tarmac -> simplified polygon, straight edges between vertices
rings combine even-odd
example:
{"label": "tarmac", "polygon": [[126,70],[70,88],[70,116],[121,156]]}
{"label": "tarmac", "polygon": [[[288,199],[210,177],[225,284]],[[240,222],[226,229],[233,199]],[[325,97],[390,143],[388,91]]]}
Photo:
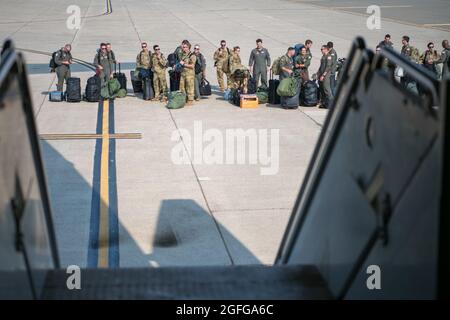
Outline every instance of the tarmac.
{"label": "tarmac", "polygon": [[[50,53],[71,42],[73,57],[92,62],[100,42],[110,42],[128,78],[128,96],[110,104],[49,102],[48,92],[56,89],[55,74],[48,71],[49,56],[25,52],[39,134],[100,134],[98,139],[67,139],[67,135],[58,140],[41,139],[60,257],[63,266],[75,264],[84,267],[126,267],[192,265],[271,264],[274,260],[327,111],[313,107],[301,107],[297,110],[284,110],[275,105],[261,105],[256,109],[241,109],[224,100],[218,89],[212,55],[222,39],[227,40],[229,47],[240,45],[242,61],[246,63],[257,38],[262,38],[273,59],[282,55],[288,46],[313,39],[311,74],[318,70],[321,44],[332,41],[339,56],[344,58],[357,34],[363,36],[370,47],[374,47],[389,32],[397,50],[401,49],[401,35],[411,36],[411,43],[422,51],[431,40],[439,50],[442,39],[450,39],[450,1],[444,1],[363,1],[283,1],[279,0],[241,1],[191,0],[145,1],[131,0],[29,1],[0,1],[0,39],[12,38],[17,48],[32,49]],[[213,88],[213,94],[190,107],[168,111],[163,103],[144,101],[141,95],[133,93],[130,78],[141,41],[159,45],[167,57],[184,39],[199,45],[207,60],[207,77]],[[219,161],[238,147],[226,140],[227,132],[239,129],[256,135],[260,150],[256,161],[251,161],[250,139],[246,140],[248,155],[243,161]],[[381,6],[381,29],[369,30],[366,25],[368,15],[365,8],[373,3]],[[205,155],[212,137],[223,142],[215,151],[224,151],[225,156],[210,164]],[[80,29],[69,29],[66,22],[70,14],[65,11],[72,5],[79,6],[81,15]],[[81,77],[82,91],[93,71],[75,64],[71,76]],[[185,164],[173,160],[177,150],[189,155]],[[141,134],[131,139],[111,138],[112,134]],[[269,163],[274,169],[273,174],[261,174]],[[270,146],[266,153],[260,153],[265,142]]]}

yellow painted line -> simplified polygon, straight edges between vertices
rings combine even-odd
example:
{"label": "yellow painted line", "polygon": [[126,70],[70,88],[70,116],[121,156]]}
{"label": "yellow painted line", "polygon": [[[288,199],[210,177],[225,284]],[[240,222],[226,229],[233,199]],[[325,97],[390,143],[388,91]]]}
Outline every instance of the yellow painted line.
{"label": "yellow painted line", "polygon": [[[72,140],[93,139],[100,139],[104,138],[104,134],[41,134],[40,137],[41,140]],[[143,134],[139,133],[118,133],[116,134],[110,134],[109,137],[111,139],[141,139]]]}
{"label": "yellow painted line", "polygon": [[101,157],[100,178],[100,211],[99,234],[98,263],[98,267],[108,268],[109,242],[109,101],[104,101],[103,104],[102,133],[103,136],[102,141]]}

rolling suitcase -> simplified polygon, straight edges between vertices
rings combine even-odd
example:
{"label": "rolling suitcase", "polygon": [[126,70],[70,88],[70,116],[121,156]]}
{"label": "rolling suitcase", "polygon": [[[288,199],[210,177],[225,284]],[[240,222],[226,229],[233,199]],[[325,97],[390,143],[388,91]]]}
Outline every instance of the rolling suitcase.
{"label": "rolling suitcase", "polygon": [[85,97],[87,101],[92,102],[96,102],[100,101],[101,95],[101,80],[97,75],[93,75],[95,76],[89,78],[87,81],[85,92]]}
{"label": "rolling suitcase", "polygon": [[142,92],[142,81],[138,76],[138,74],[134,71],[130,71],[130,76],[133,89],[134,94],[135,93],[139,93]]}
{"label": "rolling suitcase", "polygon": [[307,81],[303,83],[303,86],[301,94],[300,104],[303,106],[315,106],[319,103],[318,96],[318,89],[317,84],[313,81]]}
{"label": "rolling suitcase", "polygon": [[81,93],[80,78],[71,77],[67,79],[66,92],[66,101],[69,102],[80,102],[81,100]]}
{"label": "rolling suitcase", "polygon": [[171,70],[169,71],[170,83],[170,91],[175,91],[179,90],[181,73]]}
{"label": "rolling suitcase", "polygon": [[299,105],[299,99],[301,88],[300,80],[298,83],[297,90],[296,94],[294,96],[290,97],[285,97],[287,96],[281,97],[280,98],[280,103],[282,108],[287,109],[297,109]]}
{"label": "rolling suitcase", "polygon": [[273,79],[273,75],[271,71],[270,75],[269,86],[269,95],[268,102],[271,104],[280,104],[280,97],[277,93],[277,89],[280,82],[278,79]]}
{"label": "rolling suitcase", "polygon": [[113,78],[116,78],[119,82],[121,86],[121,89],[123,89],[127,90],[127,79],[125,74],[123,73],[121,73],[121,66],[119,62],[119,72],[117,72],[116,68],[116,64],[114,65],[115,67],[115,71],[113,75]]}
{"label": "rolling suitcase", "polygon": [[143,97],[144,100],[150,100],[154,98],[154,93],[152,85],[152,82],[150,77],[144,77],[142,81]]}

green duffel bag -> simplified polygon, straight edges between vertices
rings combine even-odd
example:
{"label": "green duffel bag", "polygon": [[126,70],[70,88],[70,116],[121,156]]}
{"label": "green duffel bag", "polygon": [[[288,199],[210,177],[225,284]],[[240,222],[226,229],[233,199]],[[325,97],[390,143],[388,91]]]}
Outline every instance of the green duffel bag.
{"label": "green duffel bag", "polygon": [[168,93],[168,104],[165,106],[169,109],[177,109],[182,108],[185,106],[186,100],[186,94],[180,91],[173,91]]}
{"label": "green duffel bag", "polygon": [[268,94],[268,89],[264,87],[261,87],[257,89],[256,96],[257,94],[259,104],[263,104],[268,103],[269,93]]}
{"label": "green duffel bag", "polygon": [[296,78],[292,77],[282,79],[277,89],[277,94],[281,97],[290,97],[295,96],[298,90],[298,81]]}
{"label": "green duffel bag", "polygon": [[120,89],[117,93],[117,97],[119,98],[123,98],[127,96],[127,90],[125,89]]}
{"label": "green duffel bag", "polygon": [[101,96],[106,99],[110,98],[109,90],[107,85],[106,85],[102,87],[101,90]]}
{"label": "green duffel bag", "polygon": [[108,80],[108,88],[110,96],[113,96],[117,94],[121,88],[120,82],[115,78]]}

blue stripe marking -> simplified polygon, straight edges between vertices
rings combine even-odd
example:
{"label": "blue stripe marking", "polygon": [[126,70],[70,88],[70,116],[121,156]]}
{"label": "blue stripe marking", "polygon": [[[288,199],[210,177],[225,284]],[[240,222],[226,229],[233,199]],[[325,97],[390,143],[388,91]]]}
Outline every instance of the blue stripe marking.
{"label": "blue stripe marking", "polygon": [[[88,253],[87,266],[90,268],[96,268],[98,265],[98,241],[99,237],[100,207],[100,175],[101,159],[102,139],[96,139],[94,155],[94,163],[93,172],[91,210],[90,225],[89,240]],[[103,101],[101,99],[98,106],[96,134],[102,134]]]}
{"label": "blue stripe marking", "polygon": [[[119,233],[118,210],[117,188],[116,169],[116,143],[115,139],[109,139],[109,210],[109,267],[115,268],[119,266]],[[109,133],[111,134],[115,133],[115,125],[114,100],[110,98],[109,105]]]}

